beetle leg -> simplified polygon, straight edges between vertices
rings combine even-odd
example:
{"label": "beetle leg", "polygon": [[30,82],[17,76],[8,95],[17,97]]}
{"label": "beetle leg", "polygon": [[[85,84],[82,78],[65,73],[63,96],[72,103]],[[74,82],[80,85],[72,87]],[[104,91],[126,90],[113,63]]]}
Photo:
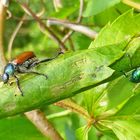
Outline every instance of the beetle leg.
{"label": "beetle leg", "polygon": [[30,73],[43,76],[47,79],[48,79],[48,76],[42,73],[36,72],[37,71],[25,70],[27,71],[22,71],[22,73]]}
{"label": "beetle leg", "polygon": [[16,83],[18,88],[21,93],[22,96],[24,96],[23,91],[21,89],[18,77],[15,75],[14,76],[15,80],[16,78]]}
{"label": "beetle leg", "polygon": [[55,58],[49,58],[45,59],[37,61],[30,65],[30,67],[33,67],[41,63],[50,61],[54,59]]}
{"label": "beetle leg", "polygon": [[41,75],[45,77],[47,80],[48,78],[48,76],[44,74],[33,71],[29,71],[29,73],[32,73],[37,75]]}
{"label": "beetle leg", "polygon": [[56,58],[61,54],[63,54],[63,52],[59,52],[55,57],[51,58],[47,58],[42,60],[36,61],[32,64],[31,63],[30,67],[33,67],[41,63],[50,61]]}
{"label": "beetle leg", "polygon": [[59,52],[55,57],[51,58],[49,58],[38,61],[38,65],[40,63],[47,62],[56,58],[61,54],[64,54],[61,52]]}

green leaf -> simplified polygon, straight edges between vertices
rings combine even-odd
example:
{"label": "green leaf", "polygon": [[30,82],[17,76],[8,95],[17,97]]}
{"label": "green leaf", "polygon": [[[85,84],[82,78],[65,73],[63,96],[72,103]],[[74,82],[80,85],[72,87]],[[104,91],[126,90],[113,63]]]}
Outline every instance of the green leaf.
{"label": "green leaf", "polygon": [[88,133],[90,129],[89,127],[85,126],[82,127],[76,130],[76,140],[88,140]]}
{"label": "green leaf", "polygon": [[137,117],[135,118],[139,117],[140,119],[140,104],[139,100],[140,98],[140,94],[136,94],[138,95],[135,95],[128,100],[125,104],[115,115],[118,116],[122,115],[122,116],[124,115],[128,115],[128,117],[135,117],[133,118]]}
{"label": "green leaf", "polygon": [[116,4],[115,6],[109,8],[94,16],[94,18],[95,24],[102,27],[108,23],[113,21],[122,14],[131,9],[131,8],[126,5],[122,3],[118,3],[120,4]]}
{"label": "green leaf", "polygon": [[96,38],[94,42],[92,42],[89,48],[95,47],[99,47],[112,44],[117,44],[128,38],[131,38],[136,35],[140,32],[140,16],[139,14],[135,15],[134,15],[132,10],[129,11],[122,15],[117,18],[113,23],[109,24],[106,25],[100,32],[97,38]]}
{"label": "green leaf", "polygon": [[30,124],[32,123],[28,121],[30,120],[28,120],[23,116],[16,116],[14,117],[7,118],[5,119],[1,119],[0,122],[0,139],[13,140],[20,140],[18,139],[25,140],[46,140],[46,137],[41,134],[33,125],[34,124]]}
{"label": "green leaf", "polygon": [[[140,88],[139,84],[133,83],[130,81],[129,80],[129,75],[127,78],[123,76],[115,80],[110,82],[102,95],[103,95],[98,104],[94,110],[94,112],[97,112],[98,109],[103,110],[98,114],[97,118],[98,122],[97,127],[105,133],[106,133],[106,131],[112,130],[120,140],[124,139],[129,140],[136,140],[139,138],[140,134],[139,135],[140,123],[140,101],[139,103],[140,95]],[[131,47],[130,50],[135,53],[134,57],[139,51],[138,47],[136,42],[137,46],[133,46],[133,50]],[[103,102],[106,102],[105,106],[103,106],[99,105]],[[137,41],[137,39],[134,40]],[[131,74],[131,73],[132,72],[128,73]]]}
{"label": "green leaf", "polygon": [[120,0],[88,0],[87,6],[83,14],[83,16],[88,17],[94,15],[95,15],[110,7],[115,5],[116,4],[120,2]]}
{"label": "green leaf", "polygon": [[119,140],[138,140],[140,136],[139,130],[140,128],[140,122],[136,120],[132,119],[130,119],[124,116],[125,117],[120,118],[122,117],[116,117],[115,119],[115,117],[109,120],[104,120],[100,123],[109,128],[115,133]]}
{"label": "green leaf", "polygon": [[[112,81],[108,84],[104,84],[97,87],[84,92],[84,100],[88,111],[91,116],[93,116],[94,113],[94,117],[100,115],[106,111],[111,109],[118,108],[118,106],[128,99],[134,94],[132,91],[135,87],[135,83],[133,83],[129,81],[130,77],[125,77],[121,71],[124,71],[124,73],[126,69],[133,69],[130,65],[130,60],[128,56],[127,55],[122,57],[122,59],[116,63],[115,63],[110,67],[116,70],[114,74],[118,72],[119,74],[123,75],[123,76],[113,81]],[[140,46],[140,42],[139,38],[135,38],[130,44],[129,42],[128,49],[126,53],[127,54],[129,54],[133,56],[132,58],[133,66],[138,66],[140,65],[140,61],[138,61],[139,55]],[[114,79],[115,75],[114,75],[110,78]],[[130,76],[132,71],[130,71],[129,76]],[[123,84],[123,88],[122,86]]]}
{"label": "green leaf", "polygon": [[[140,43],[139,37],[135,38],[127,45],[126,51],[126,55],[123,56],[121,60],[115,63],[111,66],[111,68],[117,70],[115,71],[120,73],[122,71],[126,72],[132,70],[134,68],[139,67],[140,64],[139,61],[136,60],[138,60],[140,56],[139,57]],[[131,65],[132,62],[132,67]]]}
{"label": "green leaf", "polygon": [[113,45],[115,47],[108,46],[101,48],[90,49],[73,53],[68,53],[55,60],[50,62],[51,63],[39,65],[36,69],[39,72],[44,73],[48,75],[47,81],[43,76],[27,75],[21,76],[20,79],[21,87],[25,95],[24,97],[20,96],[14,97],[14,93],[18,94],[19,92],[17,88],[16,84],[14,84],[10,87],[9,85],[3,85],[0,89],[0,117],[12,115],[30,110],[40,106],[44,104],[50,104],[68,97],[74,96],[76,94],[93,87],[98,83],[106,79],[112,75],[114,71],[108,67],[110,65],[123,56],[124,52],[118,47]]}
{"label": "green leaf", "polygon": [[[140,94],[139,90],[140,88],[139,84],[131,83],[128,78],[122,77],[121,77],[117,79],[108,84],[108,86],[102,99],[100,99],[99,104],[95,109],[96,111],[99,107],[104,109],[105,110],[101,112],[97,118],[98,122],[97,127],[106,133],[107,129],[107,128],[112,130],[120,140],[124,139],[133,140],[137,140],[140,136],[139,132],[140,126],[140,104],[139,100],[140,98]],[[105,101],[106,103],[105,107],[100,106],[101,102],[102,102]]]}
{"label": "green leaf", "polygon": [[100,111],[99,110],[103,108],[100,107],[98,108],[100,100],[104,94],[105,89],[106,91],[107,84],[103,84],[94,88],[84,92],[84,99],[85,105],[89,114],[91,115],[89,116],[93,116],[95,117],[100,114]]}
{"label": "green leaf", "polygon": [[78,8],[77,6],[73,6],[68,8],[66,7],[65,7],[59,10],[59,12],[56,12],[51,15],[53,17],[58,17],[56,18],[64,19],[68,16],[69,16],[75,12]]}
{"label": "green leaf", "polygon": [[110,8],[109,8],[102,12],[94,16],[94,20],[96,25],[100,26],[104,26],[105,25],[109,22],[111,22],[115,20],[118,16],[119,16],[121,15],[117,12],[116,7],[112,7]]}
{"label": "green leaf", "polygon": [[[99,102],[99,103],[98,107],[105,109],[104,112],[102,111],[97,118],[98,121],[99,119],[97,126],[98,128],[106,133],[107,129],[111,129],[116,135],[120,140],[124,139],[129,140],[137,140],[140,136],[139,132],[140,126],[140,101],[139,103],[140,95],[140,91],[139,93],[140,86],[137,86],[140,84],[131,83],[128,78],[123,77],[121,77],[117,79],[108,84],[108,86],[106,90],[104,91],[106,92],[103,97]],[[104,102],[102,101],[106,101],[106,106],[104,107],[100,106],[101,102]],[[97,107],[96,106],[95,110],[99,109]]]}
{"label": "green leaf", "polygon": [[[105,127],[112,130],[120,140],[124,139],[129,140],[137,140],[140,136],[139,132],[140,126],[140,109],[139,105],[140,107],[139,99],[140,95],[138,95],[129,99],[129,100],[118,112],[113,115],[107,116],[101,116],[105,118],[103,118],[99,121],[99,125],[101,125]],[[106,130],[104,127],[104,131],[106,131]]]}
{"label": "green leaf", "polygon": [[135,86],[135,84],[129,81],[129,79],[123,76],[124,77],[121,77],[110,83],[107,89],[108,103],[107,111],[108,110],[112,108],[118,107],[118,105],[119,105],[124,101],[130,98],[132,94],[133,95],[134,93],[132,91]]}
{"label": "green leaf", "polygon": [[[140,137],[139,133],[140,125],[140,102],[139,104],[140,95],[139,93],[140,87],[136,84],[129,81],[132,70],[128,74],[127,72],[128,77],[123,76],[110,82],[107,86],[106,89],[98,93],[102,97],[98,100],[98,104],[94,107],[93,113],[96,117],[97,114],[97,120],[99,120],[96,126],[98,128],[106,134],[109,130],[111,133],[115,133],[118,138],[118,139],[123,140],[121,139],[132,140],[136,140]],[[134,38],[128,45],[126,49],[126,53],[130,55],[133,67],[139,66],[139,55],[140,45],[139,36],[138,38]],[[113,64],[111,67],[119,72],[119,71],[127,69],[133,69],[130,65],[130,60],[128,56],[123,56],[123,58],[119,61]],[[104,106],[100,105],[104,102]],[[95,97],[97,94],[96,92]]]}
{"label": "green leaf", "polygon": [[[140,136],[139,129],[140,131],[140,101],[139,103],[140,95],[140,88],[139,84],[131,83],[130,80],[130,76],[133,72],[131,70],[128,74],[127,72],[128,77],[129,78],[127,78],[123,76],[111,81],[107,86],[106,88],[96,93],[97,89],[95,89],[91,90],[95,96],[96,97],[89,96],[92,98],[87,100],[89,110],[91,111],[92,110],[94,116],[97,121],[95,124],[98,129],[107,134],[115,134],[119,140],[138,140]],[[109,24],[100,32],[98,36],[95,40],[90,46],[90,48],[99,48],[105,45],[114,44],[121,42],[126,39],[130,39],[129,43],[128,44],[125,49],[126,53],[130,55],[133,67],[137,67],[140,65],[138,59],[139,61],[140,54],[139,56],[140,44],[139,37],[137,37],[140,27],[139,20],[140,22],[140,15],[135,15],[130,11],[121,16],[115,21],[111,24]],[[128,56],[124,55],[121,59],[109,67],[116,70],[115,73],[122,73],[119,71],[124,70],[128,71],[132,69],[133,69],[130,65],[130,60]],[[92,108],[92,104],[93,106],[95,108]],[[112,77],[117,75],[113,75]],[[104,103],[104,105],[101,104]]]}
{"label": "green leaf", "polygon": [[73,37],[72,35],[74,41],[75,39],[76,41],[74,45],[76,50],[78,50],[87,49],[90,44],[92,40],[86,36],[82,34],[78,33],[74,33]]}
{"label": "green leaf", "polygon": [[107,135],[103,135],[100,140],[118,140],[118,138],[113,138]]}
{"label": "green leaf", "polygon": [[97,132],[99,132],[95,129],[96,128],[92,126],[90,129],[89,133],[88,134],[88,139],[91,140],[98,140]]}
{"label": "green leaf", "polygon": [[[95,117],[105,113],[105,111],[112,109],[117,109],[120,105],[121,104],[131,97],[134,93],[135,92],[132,92],[135,87],[135,84],[129,81],[129,77],[127,78],[125,77],[121,71],[129,69],[129,70],[133,68],[130,65],[130,60],[128,56],[127,55],[122,57],[120,61],[118,61],[112,65],[110,67],[116,70],[115,73],[117,73],[117,72],[123,76],[113,81],[112,81],[108,84],[104,84],[99,86],[95,88],[84,92],[84,101],[88,111],[90,115]],[[133,56],[132,58],[133,66],[137,66],[140,64],[139,61],[136,60],[140,58],[139,57],[140,41],[139,38],[135,38],[127,47],[128,48],[126,53]],[[112,80],[116,78],[114,74],[111,78],[112,78]],[[131,72],[128,74],[131,75]],[[123,88],[122,86],[123,84]]]}

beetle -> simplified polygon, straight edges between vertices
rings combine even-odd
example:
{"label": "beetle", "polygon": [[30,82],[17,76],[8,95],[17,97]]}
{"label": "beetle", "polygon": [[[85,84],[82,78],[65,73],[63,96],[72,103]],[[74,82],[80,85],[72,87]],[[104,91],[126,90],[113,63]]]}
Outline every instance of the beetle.
{"label": "beetle", "polygon": [[140,68],[136,68],[136,69],[132,71],[130,79],[131,82],[135,83],[139,83],[140,81]]}
{"label": "beetle", "polygon": [[18,56],[12,61],[7,64],[4,68],[4,69],[3,73],[1,77],[4,84],[8,83],[10,76],[14,77],[16,79],[16,83],[18,88],[21,93],[22,97],[24,95],[22,89],[21,89],[19,80],[17,76],[16,77],[16,73],[31,73],[44,76],[46,78],[48,78],[46,74],[44,74],[34,71],[31,70],[31,68],[41,63],[49,61],[54,59],[60,54],[62,54],[62,52],[58,53],[58,55],[57,55],[53,58],[47,58],[42,60],[38,60],[35,54],[31,51],[27,51],[22,53]]}

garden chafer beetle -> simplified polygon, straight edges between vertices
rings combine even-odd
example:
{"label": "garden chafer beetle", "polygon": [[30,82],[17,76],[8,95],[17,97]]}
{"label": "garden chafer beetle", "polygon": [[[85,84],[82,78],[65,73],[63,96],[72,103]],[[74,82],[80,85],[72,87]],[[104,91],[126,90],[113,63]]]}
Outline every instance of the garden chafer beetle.
{"label": "garden chafer beetle", "polygon": [[24,95],[22,90],[21,89],[18,77],[17,78],[16,73],[31,73],[44,76],[46,79],[48,75],[44,74],[34,71],[32,71],[31,68],[41,63],[49,61],[54,59],[60,54],[62,54],[62,52],[58,53],[58,55],[53,58],[47,58],[42,60],[38,60],[34,53],[31,51],[27,51],[22,53],[18,56],[12,61],[7,64],[4,69],[3,73],[1,77],[4,84],[7,83],[8,83],[10,76],[12,76],[16,79],[16,83],[18,88],[21,93],[22,97]]}

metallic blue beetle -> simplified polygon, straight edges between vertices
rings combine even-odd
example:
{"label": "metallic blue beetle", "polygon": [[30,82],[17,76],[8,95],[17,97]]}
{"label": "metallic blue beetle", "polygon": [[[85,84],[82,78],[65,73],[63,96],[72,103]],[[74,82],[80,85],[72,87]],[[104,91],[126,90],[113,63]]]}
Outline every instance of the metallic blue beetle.
{"label": "metallic blue beetle", "polygon": [[140,81],[140,68],[138,68],[134,70],[131,75],[130,80],[131,81],[135,83],[139,83]]}

